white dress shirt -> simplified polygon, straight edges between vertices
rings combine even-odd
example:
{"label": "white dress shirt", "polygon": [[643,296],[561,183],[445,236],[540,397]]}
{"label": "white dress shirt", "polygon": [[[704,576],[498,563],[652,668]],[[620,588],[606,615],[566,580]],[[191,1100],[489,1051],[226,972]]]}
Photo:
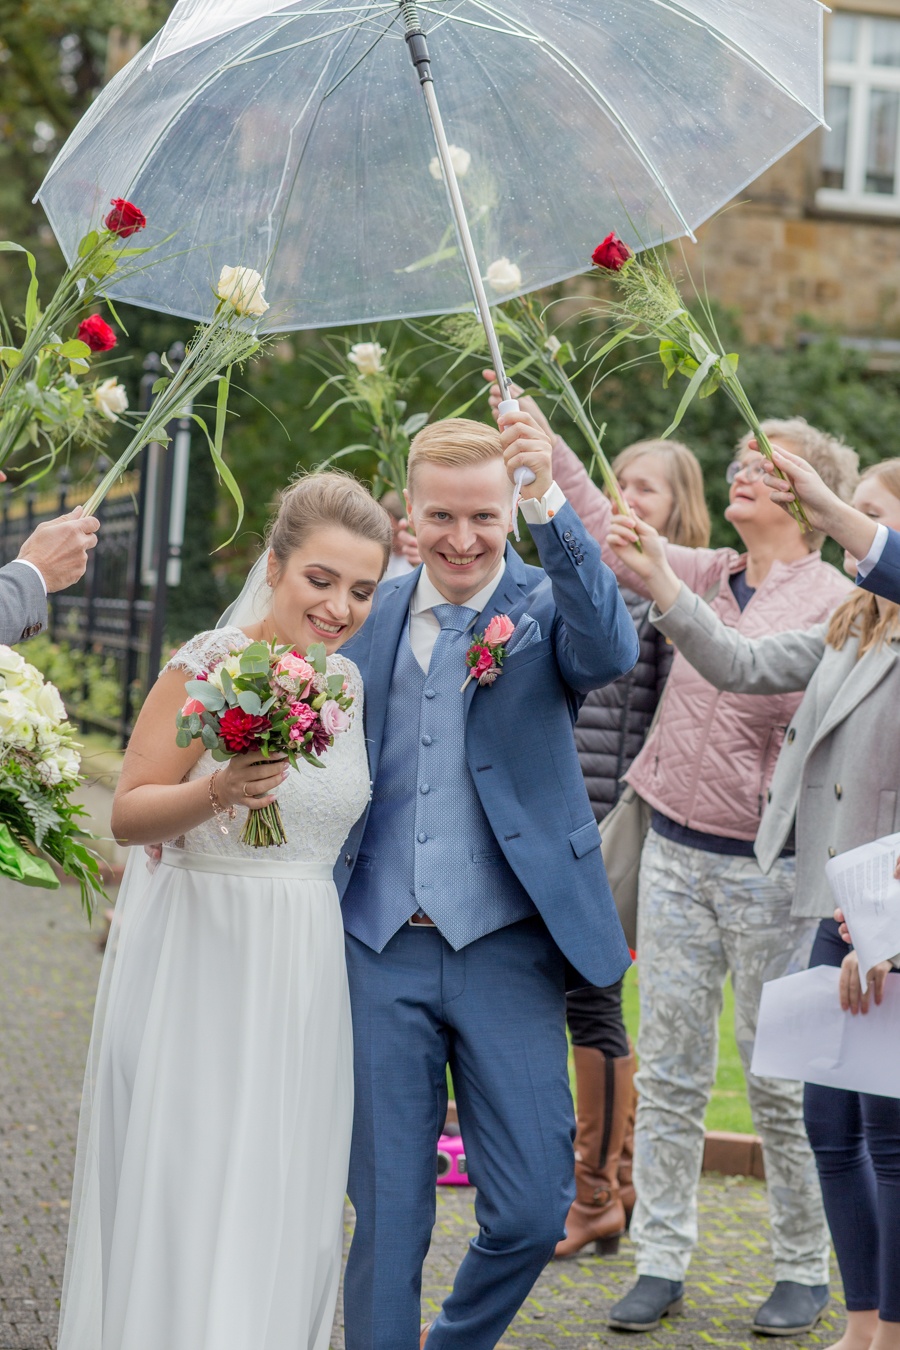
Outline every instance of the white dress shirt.
{"label": "white dress shirt", "polygon": [[[441,593],[428,576],[427,570],[424,566],[410,602],[409,640],[414,655],[421,668],[427,673],[434,646],[440,631],[440,623],[433,611],[434,606],[447,603],[458,604]],[[525,499],[520,503],[524,520],[529,524],[546,524],[567,500],[555,481],[541,499]],[[462,605],[476,611],[471,626],[490,601],[505,572],[505,559],[501,557],[499,569],[491,580],[480,590]]]}
{"label": "white dress shirt", "polygon": [[858,561],[857,568],[859,577],[866,578],[880,560],[888,537],[888,530],[886,526],[880,523],[876,527],[876,533],[872,544],[865,558]]}

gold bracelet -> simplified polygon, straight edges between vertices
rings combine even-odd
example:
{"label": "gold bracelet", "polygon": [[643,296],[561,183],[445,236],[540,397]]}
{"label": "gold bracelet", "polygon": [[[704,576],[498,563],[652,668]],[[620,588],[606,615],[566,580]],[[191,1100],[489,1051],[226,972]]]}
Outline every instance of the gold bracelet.
{"label": "gold bracelet", "polygon": [[225,820],[234,821],[236,814],[235,808],[233,804],[226,810],[218,799],[215,789],[215,780],[221,769],[216,769],[208,779],[208,791],[210,803],[215,817],[219,824],[219,828],[225,836],[229,833]]}

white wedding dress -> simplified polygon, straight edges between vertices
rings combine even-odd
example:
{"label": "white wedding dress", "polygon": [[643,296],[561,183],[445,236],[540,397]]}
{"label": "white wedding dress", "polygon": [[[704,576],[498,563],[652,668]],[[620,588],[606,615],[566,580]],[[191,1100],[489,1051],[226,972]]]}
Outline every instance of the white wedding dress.
{"label": "white wedding dress", "polygon": [[[340,908],[331,873],[342,844],[369,798],[360,673],[339,655],[329,658],[328,670],[343,672],[354,700],[352,725],[324,755],[324,770],[302,763],[278,790],[288,840],[281,848],[254,849],[238,841],[245,814],[241,810],[225,835],[213,819],[164,847],[162,862],[150,876],[142,849],[132,849],[104,962],[85,1085],[60,1325],[59,1350],[327,1350],[341,1266],[343,1210],[353,1109],[351,1025]],[[248,641],[241,629],[229,627],[195,637],[167,665],[193,677]],[[189,777],[207,776],[216,765],[206,752]]]}

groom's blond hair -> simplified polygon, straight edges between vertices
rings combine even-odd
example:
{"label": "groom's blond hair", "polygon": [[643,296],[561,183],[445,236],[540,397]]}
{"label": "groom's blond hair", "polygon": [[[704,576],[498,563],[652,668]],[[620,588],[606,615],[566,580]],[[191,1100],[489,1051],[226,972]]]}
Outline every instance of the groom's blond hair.
{"label": "groom's blond hair", "polygon": [[408,489],[411,493],[416,468],[423,463],[460,467],[503,457],[503,450],[499,432],[495,426],[463,418],[449,418],[425,426],[412,440],[408,456],[407,475]]}

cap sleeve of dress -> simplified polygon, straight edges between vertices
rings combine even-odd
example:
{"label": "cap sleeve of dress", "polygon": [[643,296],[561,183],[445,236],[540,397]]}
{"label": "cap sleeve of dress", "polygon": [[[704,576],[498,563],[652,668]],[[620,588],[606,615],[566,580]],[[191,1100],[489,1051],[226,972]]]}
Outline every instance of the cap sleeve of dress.
{"label": "cap sleeve of dress", "polygon": [[246,647],[251,641],[240,628],[227,627],[199,633],[175,651],[159,674],[176,669],[188,672],[194,678],[209,673],[212,668],[227,657],[232,651]]}

